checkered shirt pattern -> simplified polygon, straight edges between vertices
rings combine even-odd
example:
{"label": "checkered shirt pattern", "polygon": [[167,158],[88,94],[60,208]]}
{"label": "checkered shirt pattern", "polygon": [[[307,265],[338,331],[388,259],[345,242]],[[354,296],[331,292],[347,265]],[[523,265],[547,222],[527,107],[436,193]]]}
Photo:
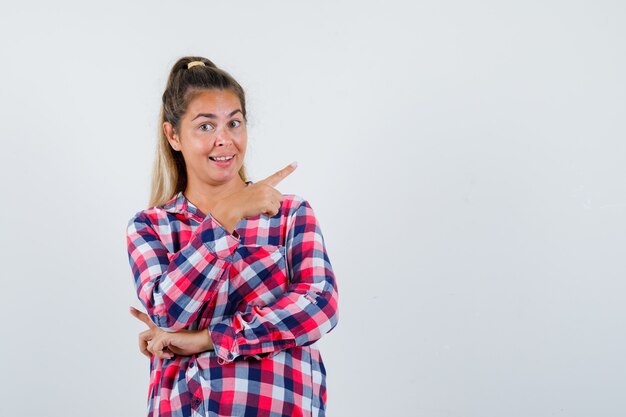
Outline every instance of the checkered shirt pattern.
{"label": "checkered shirt pattern", "polygon": [[326,400],[326,371],[316,341],[336,326],[338,293],[334,275],[320,227],[308,202],[299,196],[285,194],[278,213],[271,217],[261,215],[241,220],[232,235],[210,215],[205,215],[180,192],[164,204],[137,212],[127,225],[127,249],[138,297],[154,323],[165,331],[208,329],[215,350],[189,356],[178,356],[163,360],[153,356],[150,365],[150,382],[148,394],[148,416],[248,416],[263,417],[324,416]]}

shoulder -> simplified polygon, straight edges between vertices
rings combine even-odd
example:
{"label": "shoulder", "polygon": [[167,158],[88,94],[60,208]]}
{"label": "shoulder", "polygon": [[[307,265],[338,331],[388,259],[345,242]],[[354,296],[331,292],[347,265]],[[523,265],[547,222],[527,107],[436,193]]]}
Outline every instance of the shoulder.
{"label": "shoulder", "polygon": [[282,215],[289,218],[293,221],[295,218],[308,219],[307,221],[311,221],[315,219],[315,215],[310,203],[306,198],[296,194],[283,194],[283,200],[281,204],[281,209]]}
{"label": "shoulder", "polygon": [[286,210],[296,209],[306,201],[303,197],[295,194],[281,194],[283,195],[283,199],[281,203],[282,207]]}
{"label": "shoulder", "polygon": [[283,199],[281,203],[282,211],[286,214],[291,215],[300,209],[300,210],[304,207],[310,207],[308,200],[301,196],[296,194],[283,194]]}
{"label": "shoulder", "polygon": [[163,204],[151,207],[138,211],[130,217],[127,223],[127,229],[134,228],[140,225],[146,225],[150,226],[159,224],[164,220],[168,218],[168,213],[177,213],[177,196],[175,196]]}

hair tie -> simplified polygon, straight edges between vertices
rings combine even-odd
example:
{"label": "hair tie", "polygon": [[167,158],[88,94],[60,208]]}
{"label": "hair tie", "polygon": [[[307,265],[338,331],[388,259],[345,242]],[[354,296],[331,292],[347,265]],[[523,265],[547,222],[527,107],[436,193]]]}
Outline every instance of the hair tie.
{"label": "hair tie", "polygon": [[200,65],[205,66],[205,63],[201,61],[192,61],[187,64],[187,69],[189,69],[193,67],[194,66]]}

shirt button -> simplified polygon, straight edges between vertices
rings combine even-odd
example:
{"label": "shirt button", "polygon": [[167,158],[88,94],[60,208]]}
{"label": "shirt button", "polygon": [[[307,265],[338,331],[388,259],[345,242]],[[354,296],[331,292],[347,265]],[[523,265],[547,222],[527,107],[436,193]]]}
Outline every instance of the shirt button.
{"label": "shirt button", "polygon": [[192,403],[194,407],[198,407],[200,405],[201,401],[200,399],[196,398],[194,398],[192,402]]}
{"label": "shirt button", "polygon": [[195,362],[193,361],[191,361],[189,366],[190,368],[194,368],[195,364]]}

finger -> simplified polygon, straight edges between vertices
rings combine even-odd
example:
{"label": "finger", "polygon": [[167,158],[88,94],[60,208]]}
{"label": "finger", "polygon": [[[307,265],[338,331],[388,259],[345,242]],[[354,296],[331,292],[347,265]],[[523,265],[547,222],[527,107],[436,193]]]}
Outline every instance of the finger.
{"label": "finger", "polygon": [[148,340],[146,344],[146,349],[151,353],[149,354],[155,355],[155,349],[154,351],[155,345],[155,340],[153,339],[149,340]]}
{"label": "finger", "polygon": [[138,344],[140,352],[144,355],[149,358],[151,357],[151,353],[148,351],[147,346],[147,342],[144,340],[139,339],[139,343]]}
{"label": "finger", "polygon": [[140,333],[138,337],[138,343],[140,352],[149,358],[151,357],[151,354],[147,347],[148,346],[148,342],[153,338],[153,333],[150,329]]}
{"label": "finger", "polygon": [[146,342],[153,339],[155,337],[155,333],[154,331],[149,329],[139,333],[139,338],[142,340],[146,341]]}
{"label": "finger", "polygon": [[171,359],[174,355],[174,354],[168,347],[164,347],[160,356],[159,357],[163,359]]}
{"label": "finger", "polygon": [[280,203],[278,203],[272,202],[270,207],[266,210],[264,214],[269,217],[272,217],[277,214],[280,208]]}
{"label": "finger", "polygon": [[143,322],[150,328],[155,328],[156,326],[150,319],[148,315],[135,308],[131,306],[130,308],[130,312],[134,317]]}
{"label": "finger", "polygon": [[293,162],[293,163],[280,170],[273,174],[263,180],[259,181],[260,182],[265,183],[271,186],[275,186],[295,170],[297,166],[297,162]]}
{"label": "finger", "polygon": [[170,359],[173,355],[167,348],[169,342],[166,337],[161,336],[151,340],[151,341],[148,345],[148,349],[153,354],[157,356],[162,359]]}

